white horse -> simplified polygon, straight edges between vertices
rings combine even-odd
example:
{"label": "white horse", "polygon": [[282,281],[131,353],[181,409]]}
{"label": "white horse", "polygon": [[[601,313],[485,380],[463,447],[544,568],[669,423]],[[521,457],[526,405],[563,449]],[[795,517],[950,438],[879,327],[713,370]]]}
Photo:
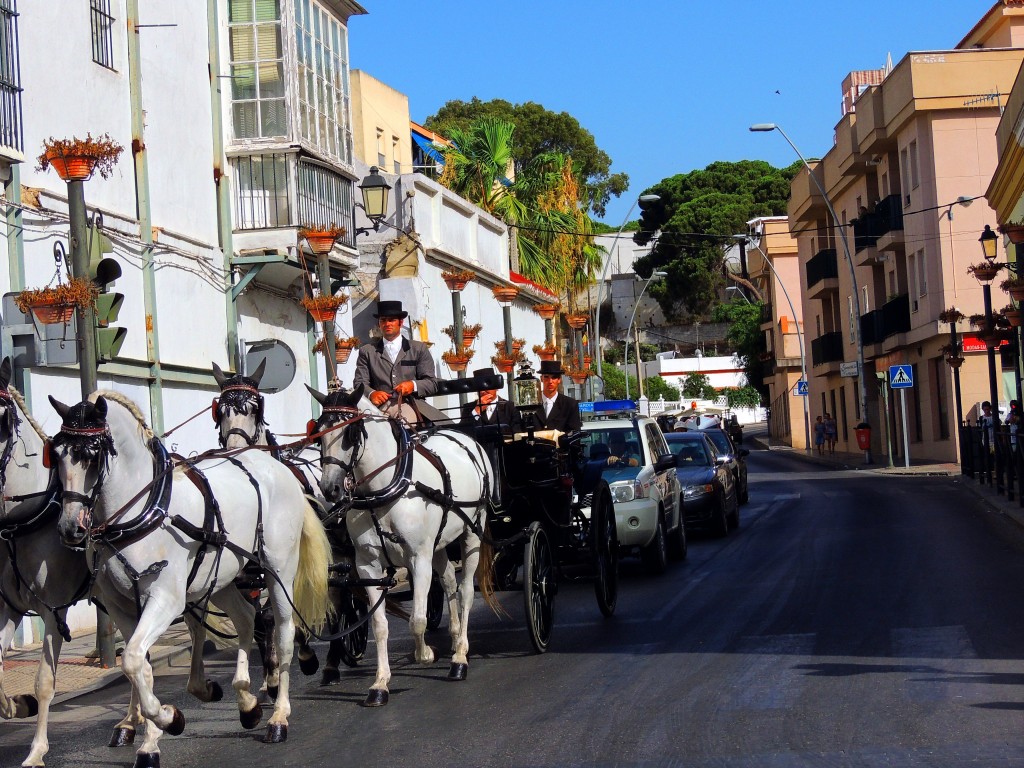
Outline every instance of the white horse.
{"label": "white horse", "polygon": [[[436,430],[425,437],[411,434],[404,425],[386,417],[362,395],[362,385],[354,391],[338,390],[326,395],[309,390],[324,409],[314,429],[320,435],[322,458],[321,488],[328,501],[348,500],[347,526],[356,550],[356,570],[363,580],[382,580],[400,566],[407,566],[414,594],[410,625],[415,641],[415,662],[431,665],[436,653],[425,642],[427,599],[433,571],[439,573],[448,602],[453,655],[448,676],[452,681],[465,679],[468,669],[468,620],[474,596],[474,578],[479,566],[481,595],[494,607],[490,548],[480,546],[493,479],[488,459],[480,445],[460,431]],[[388,623],[380,599],[382,586],[368,586],[377,656],[377,675],[363,705],[380,707],[389,701],[388,685],[391,675],[387,651]],[[457,540],[462,548],[462,577],[459,585],[444,548]]]}
{"label": "white horse", "polygon": [[[49,709],[55,692],[57,664],[64,639],[71,639],[65,618],[68,607],[87,594],[91,584],[85,556],[62,545],[56,529],[56,522],[60,511],[57,479],[43,464],[45,436],[38,424],[29,416],[22,396],[8,385],[12,368],[8,357],[0,365],[0,489],[4,496],[0,511],[0,686],[0,716],[5,719],[38,716],[30,751],[22,766],[41,766],[49,747],[47,733]],[[43,620],[43,641],[33,695],[8,696],[3,690],[3,653],[10,649],[18,622],[31,611],[37,613]]]}
{"label": "white horse", "polygon": [[100,597],[127,641],[121,665],[132,686],[132,695],[149,726],[136,758],[136,768],[159,765],[159,738],[164,730],[176,736],[184,730],[184,716],[174,705],[162,705],[153,691],[153,677],[146,653],[187,604],[214,600],[228,614],[238,633],[239,646],[233,684],[243,727],[256,728],[263,712],[249,689],[248,653],[253,637],[252,611],[233,581],[253,559],[266,575],[276,626],[274,639],[282,665],[279,694],[263,741],[274,743],[286,740],[289,710],[288,674],[294,631],[292,606],[312,626],[326,619],[329,548],[323,528],[286,468],[260,451],[249,451],[233,457],[222,455],[173,467],[135,404],[116,392],[101,392],[72,407],[49,398],[64,422],[50,446],[63,488],[63,509],[57,526],[65,543],[86,545]]}

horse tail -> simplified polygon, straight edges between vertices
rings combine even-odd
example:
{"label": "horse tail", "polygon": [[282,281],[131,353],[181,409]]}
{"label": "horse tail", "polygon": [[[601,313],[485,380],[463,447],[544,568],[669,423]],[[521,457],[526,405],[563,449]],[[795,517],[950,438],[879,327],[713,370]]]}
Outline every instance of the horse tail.
{"label": "horse tail", "polygon": [[300,541],[299,562],[294,583],[294,604],[301,621],[314,632],[319,632],[333,614],[333,607],[329,599],[328,580],[328,570],[331,563],[331,547],[323,525],[311,506],[306,502]]}
{"label": "horse tail", "polygon": [[485,525],[480,545],[480,554],[477,572],[477,580],[481,597],[497,616],[507,615],[496,596],[494,573],[494,566],[495,554],[493,546],[487,534]]}

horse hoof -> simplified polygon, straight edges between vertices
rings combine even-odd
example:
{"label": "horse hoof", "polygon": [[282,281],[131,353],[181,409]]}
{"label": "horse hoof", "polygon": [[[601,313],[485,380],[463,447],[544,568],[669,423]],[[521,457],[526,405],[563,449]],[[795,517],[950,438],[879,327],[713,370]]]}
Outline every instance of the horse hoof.
{"label": "horse hoof", "polygon": [[464,663],[455,663],[453,662],[450,667],[448,675],[448,680],[453,681],[462,681],[466,679],[468,672],[468,664]]}
{"label": "horse hoof", "polygon": [[167,734],[174,736],[180,735],[185,730],[185,719],[183,714],[177,707],[173,707],[174,713],[171,722],[164,730]]}
{"label": "horse hoof", "polygon": [[319,670],[320,664],[318,657],[314,654],[307,658],[304,659],[300,657],[299,662],[300,669],[303,674],[307,676],[312,676]]}
{"label": "horse hoof", "polygon": [[263,739],[263,743],[271,744],[282,743],[286,741],[288,728],[287,724],[274,724],[272,723],[267,725],[267,732]]}
{"label": "horse hoof", "polygon": [[320,686],[328,686],[336,684],[340,681],[340,673],[338,669],[328,667],[323,670]]}
{"label": "horse hoof", "polygon": [[120,727],[115,727],[112,733],[108,746],[114,748],[129,746],[133,744],[135,736],[135,729],[122,726]]}
{"label": "horse hoof", "polygon": [[135,762],[133,768],[159,768],[160,764],[160,753],[137,753]]}
{"label": "horse hoof", "polygon": [[266,692],[269,698],[276,701],[279,691],[279,686],[267,686]]}
{"label": "horse hoof", "polygon": [[208,681],[209,701],[212,702],[220,702],[223,698],[223,690],[221,685],[215,681]]}
{"label": "horse hoof", "polygon": [[35,696],[28,694],[24,694],[13,697],[15,704],[15,710],[18,718],[23,718],[32,717],[38,714],[38,702]]}
{"label": "horse hoof", "polygon": [[252,709],[247,712],[240,712],[240,720],[242,727],[248,730],[258,726],[262,718],[262,707],[258,702]]}
{"label": "horse hoof", "polygon": [[363,703],[363,706],[368,707],[378,707],[386,705],[389,699],[389,691],[382,689],[371,689]]}

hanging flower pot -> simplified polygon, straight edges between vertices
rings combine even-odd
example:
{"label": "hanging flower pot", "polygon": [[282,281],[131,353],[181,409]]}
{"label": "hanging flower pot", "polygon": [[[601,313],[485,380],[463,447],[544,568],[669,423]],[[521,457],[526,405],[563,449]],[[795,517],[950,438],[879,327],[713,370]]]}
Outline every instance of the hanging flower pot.
{"label": "hanging flower pot", "polygon": [[[353,350],[360,345],[359,337],[351,337],[344,339],[335,339],[335,361],[338,363],[346,363],[349,359]],[[324,337],[320,337],[315,344],[312,351],[315,353],[324,354]]]}
{"label": "hanging flower pot", "polygon": [[[482,323],[463,325],[461,341],[462,347],[470,347],[482,328]],[[454,326],[448,326],[441,330],[455,343],[456,342]]]}
{"label": "hanging flower pot", "polygon": [[972,265],[968,269],[968,273],[973,275],[978,281],[987,282],[993,280],[998,274],[1003,265],[993,262],[986,262],[988,261]]}
{"label": "hanging flower pot", "polygon": [[343,294],[341,295],[330,295],[326,296],[320,295],[304,297],[300,302],[304,308],[308,311],[315,321],[320,323],[333,322],[339,307],[348,301],[348,296]]}
{"label": "hanging flower pot", "polygon": [[554,360],[558,353],[558,349],[552,344],[546,344],[544,345],[534,345],[532,349],[534,353],[538,356],[541,361],[547,361]]}
{"label": "hanging flower pot", "polygon": [[514,355],[520,355],[522,349],[525,345],[525,339],[518,338],[514,338],[512,344],[511,350]]}
{"label": "hanging flower pot", "polygon": [[460,372],[465,371],[474,353],[470,350],[456,351],[447,351],[442,354],[442,361],[454,372]]}
{"label": "hanging flower pot", "polygon": [[1018,244],[1024,243],[1024,224],[1012,223],[1009,223],[998,226],[998,231],[1009,239],[1011,243]]}
{"label": "hanging flower pot", "polygon": [[99,172],[103,178],[108,178],[124,149],[107,134],[95,137],[88,133],[85,139],[61,139],[47,138],[43,144],[43,151],[37,158],[37,170],[44,171],[52,167],[64,181],[83,181],[91,177],[94,172]]}
{"label": "hanging flower pot", "polygon": [[578,385],[583,385],[586,381],[590,374],[589,370],[585,368],[583,369],[572,367],[568,367],[566,372],[573,381]]}
{"label": "hanging flower pot", "polygon": [[27,289],[19,293],[15,298],[15,303],[19,310],[26,314],[31,313],[43,324],[67,323],[74,314],[77,307],[94,307],[98,293],[96,285],[90,280],[73,278],[69,282],[37,289]]}
{"label": "hanging flower pot", "polygon": [[578,330],[583,328],[587,324],[589,317],[584,314],[570,314],[566,316],[566,323],[572,328]]}
{"label": "hanging flower pot", "polygon": [[515,359],[511,357],[496,355],[491,358],[492,363],[500,373],[510,373],[513,369],[515,363]]}
{"label": "hanging flower pot", "polygon": [[304,238],[314,254],[323,255],[331,252],[337,239],[345,235],[346,231],[345,227],[335,226],[325,227],[305,226],[300,228],[298,233],[300,238]]}
{"label": "hanging flower pot", "polygon": [[471,270],[447,270],[442,272],[442,277],[451,292],[459,292],[463,290],[467,284],[475,278],[476,273]]}
{"label": "hanging flower pot", "polygon": [[1017,277],[1011,277],[1001,283],[1000,287],[1005,291],[1016,301],[1020,301],[1024,300],[1024,279]]}
{"label": "hanging flower pot", "polygon": [[505,303],[509,303],[515,300],[521,290],[515,286],[495,286],[492,290],[493,295],[498,302]]}
{"label": "hanging flower pot", "polygon": [[583,357],[584,367],[589,370],[591,368],[593,361],[592,355],[586,354]]}
{"label": "hanging flower pot", "polygon": [[547,303],[534,306],[533,310],[545,320],[552,320],[556,315],[560,308],[560,305],[555,303]]}

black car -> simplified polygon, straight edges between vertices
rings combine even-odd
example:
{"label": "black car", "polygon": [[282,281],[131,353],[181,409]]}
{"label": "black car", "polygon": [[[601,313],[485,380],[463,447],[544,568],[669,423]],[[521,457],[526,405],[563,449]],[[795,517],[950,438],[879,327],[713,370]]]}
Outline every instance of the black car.
{"label": "black car", "polygon": [[742,448],[737,448],[727,433],[719,427],[715,426],[701,431],[709,437],[720,454],[727,457],[726,463],[736,479],[738,498],[741,505],[749,500],[746,458],[749,454],[749,450]]}
{"label": "black car", "polygon": [[735,479],[724,458],[720,456],[706,431],[674,432],[665,436],[671,451],[677,458],[676,472],[681,486],[682,508],[686,526],[706,528],[718,536],[726,536],[730,528],[736,528],[739,523],[739,501]]}

